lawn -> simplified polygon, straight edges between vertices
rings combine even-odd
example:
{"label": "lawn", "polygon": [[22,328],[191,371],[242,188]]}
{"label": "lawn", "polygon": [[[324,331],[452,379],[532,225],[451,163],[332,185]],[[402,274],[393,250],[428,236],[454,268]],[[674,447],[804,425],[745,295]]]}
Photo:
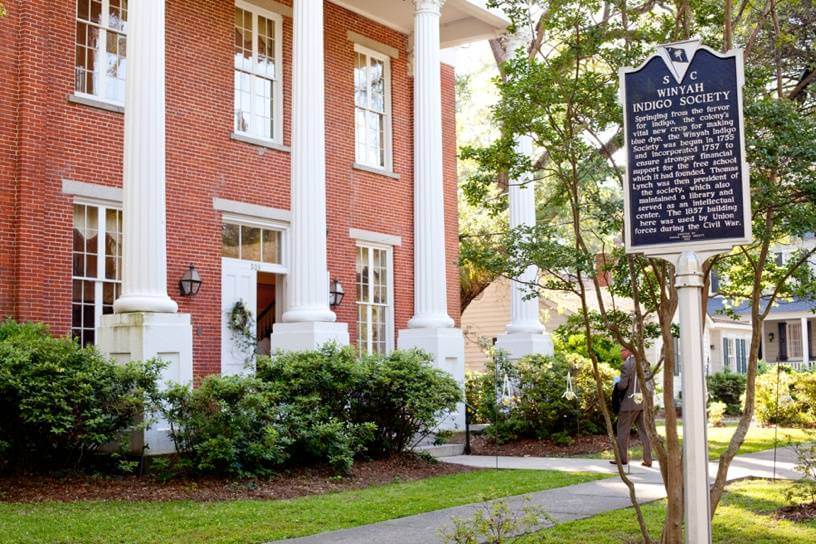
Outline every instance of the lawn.
{"label": "lawn", "polygon": [[21,503],[0,504],[0,543],[146,543],[184,542],[189,543],[253,543],[312,534],[371,523],[484,500],[565,486],[607,477],[603,475],[549,471],[498,471],[486,470],[435,477],[409,482],[387,484],[359,490],[276,501],[244,500],[209,502],[178,501],[156,502],[132,501],[101,501]]}
{"label": "lawn", "polygon": [[[713,522],[713,544],[810,544],[816,541],[816,521],[797,523],[775,519],[769,514],[786,504],[785,491],[791,484],[787,482],[772,483],[764,480],[753,480],[736,483],[729,486]],[[518,544],[525,543],[547,544],[565,543],[619,544],[623,542],[641,542],[639,530],[632,509],[624,509],[573,522],[565,523],[518,540]],[[659,538],[663,518],[664,500],[643,506],[643,511],[653,538]]]}
{"label": "lawn", "polygon": [[[773,427],[760,427],[753,423],[739,452],[743,454],[756,452],[773,448],[775,431]],[[717,460],[726,449],[736,427],[735,422],[722,427],[708,427],[709,457]],[[778,443],[780,447],[787,446],[789,442],[800,443],[816,440],[816,430],[781,427],[778,430]],[[585,457],[613,459],[612,449]],[[630,449],[630,458],[635,459],[642,459],[642,448],[638,446]],[[665,436],[665,427],[659,424],[657,428],[660,434]],[[678,430],[682,438],[682,425]]]}

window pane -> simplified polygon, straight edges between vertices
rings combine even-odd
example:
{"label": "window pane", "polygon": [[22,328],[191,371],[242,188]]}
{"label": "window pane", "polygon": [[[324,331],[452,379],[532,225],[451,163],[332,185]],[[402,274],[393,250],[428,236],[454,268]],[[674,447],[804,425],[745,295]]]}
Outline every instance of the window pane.
{"label": "window pane", "polygon": [[277,264],[281,262],[280,253],[280,232],[278,231],[264,229],[262,232],[262,252],[263,262]]}
{"label": "window pane", "polygon": [[258,17],[258,54],[256,74],[266,78],[275,79],[275,52],[276,44],[275,25],[274,21],[262,17]]}
{"label": "window pane", "polygon": [[240,226],[226,223],[222,225],[222,257],[240,258],[240,249],[239,245],[240,235]]}
{"label": "window pane", "polygon": [[368,106],[367,97],[367,61],[366,56],[360,53],[356,53],[355,78],[355,104],[360,107],[366,108]]}
{"label": "window pane", "polygon": [[249,12],[236,7],[235,12],[236,23],[235,28],[235,68],[245,71],[252,71],[252,37],[253,33],[252,28],[251,15]]}
{"label": "window pane", "polygon": [[370,109],[379,112],[385,112],[385,86],[384,63],[380,60],[372,59],[369,73],[370,77]]}
{"label": "window pane", "polygon": [[260,228],[255,227],[241,226],[241,259],[245,260],[260,261],[261,257]]}
{"label": "window pane", "polygon": [[368,302],[369,298],[368,257],[368,253],[369,249],[365,247],[359,247],[358,251],[356,271],[357,283],[357,302]]}
{"label": "window pane", "polygon": [[127,11],[128,0],[110,0],[109,13],[109,26],[110,28],[122,31],[126,31]]}

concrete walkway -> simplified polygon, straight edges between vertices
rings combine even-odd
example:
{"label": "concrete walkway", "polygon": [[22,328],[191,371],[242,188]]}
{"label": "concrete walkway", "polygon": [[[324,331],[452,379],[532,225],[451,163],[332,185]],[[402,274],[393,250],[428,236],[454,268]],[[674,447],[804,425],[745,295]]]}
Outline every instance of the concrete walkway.
{"label": "concrete walkway", "polygon": [[[500,499],[505,501],[512,510],[520,510],[527,504],[541,509],[552,517],[555,523],[579,519],[631,506],[627,488],[617,476],[617,469],[606,460],[563,458],[457,456],[441,459],[445,462],[485,468],[496,468],[497,464],[500,469],[530,469],[613,474],[612,478]],[[453,518],[469,519],[483,504],[479,503],[444,509],[363,526],[281,541],[290,544],[429,544],[443,543],[439,531],[453,528]],[[773,478],[773,449],[761,452],[735,457],[729,471],[728,480],[732,481],[749,477]],[[638,499],[641,504],[665,498],[666,494],[658,467],[646,468],[634,463],[630,467],[630,477],[635,484]],[[776,477],[782,479],[798,479],[802,476],[793,469],[797,459],[792,448],[780,448],[777,452]],[[712,477],[716,474],[716,462],[710,466]],[[542,527],[553,525],[547,522]]]}

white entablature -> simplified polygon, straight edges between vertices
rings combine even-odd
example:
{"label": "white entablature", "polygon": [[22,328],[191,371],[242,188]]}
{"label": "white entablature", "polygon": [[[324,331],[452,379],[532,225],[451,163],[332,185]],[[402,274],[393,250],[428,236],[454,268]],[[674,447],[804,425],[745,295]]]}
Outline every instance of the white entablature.
{"label": "white entablature", "polygon": [[412,34],[414,30],[415,7],[423,8],[418,4],[434,4],[441,7],[440,32],[440,45],[443,49],[481,40],[494,38],[504,32],[508,25],[507,21],[481,6],[481,2],[470,0],[330,0],[334,3],[405,34]]}

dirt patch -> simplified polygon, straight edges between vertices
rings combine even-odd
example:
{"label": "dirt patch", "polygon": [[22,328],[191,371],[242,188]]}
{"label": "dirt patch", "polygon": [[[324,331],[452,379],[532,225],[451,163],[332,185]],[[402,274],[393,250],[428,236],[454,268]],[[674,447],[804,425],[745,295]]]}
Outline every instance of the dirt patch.
{"label": "dirt patch", "polygon": [[816,519],[816,501],[808,504],[794,505],[788,506],[781,508],[774,513],[774,518],[796,522],[808,522]]}
{"label": "dirt patch", "polygon": [[[575,436],[571,445],[559,445],[547,440],[523,439],[497,446],[484,436],[472,437],[471,442],[472,453],[476,455],[530,456],[541,457],[578,457],[591,454],[595,454],[611,449],[608,437],[604,435]],[[640,445],[640,441],[634,435],[630,440],[630,448]]]}
{"label": "dirt patch", "polygon": [[327,468],[308,468],[293,470],[269,479],[233,480],[209,478],[179,479],[163,482],[149,476],[113,476],[73,473],[61,475],[19,474],[0,476],[0,502],[19,502],[101,500],[153,501],[178,500],[209,501],[243,499],[259,499],[272,500],[364,488],[374,485],[422,479],[433,476],[472,471],[474,468],[444,463],[433,463],[412,455],[404,455],[385,460],[356,462],[351,474],[345,477],[338,477]]}

